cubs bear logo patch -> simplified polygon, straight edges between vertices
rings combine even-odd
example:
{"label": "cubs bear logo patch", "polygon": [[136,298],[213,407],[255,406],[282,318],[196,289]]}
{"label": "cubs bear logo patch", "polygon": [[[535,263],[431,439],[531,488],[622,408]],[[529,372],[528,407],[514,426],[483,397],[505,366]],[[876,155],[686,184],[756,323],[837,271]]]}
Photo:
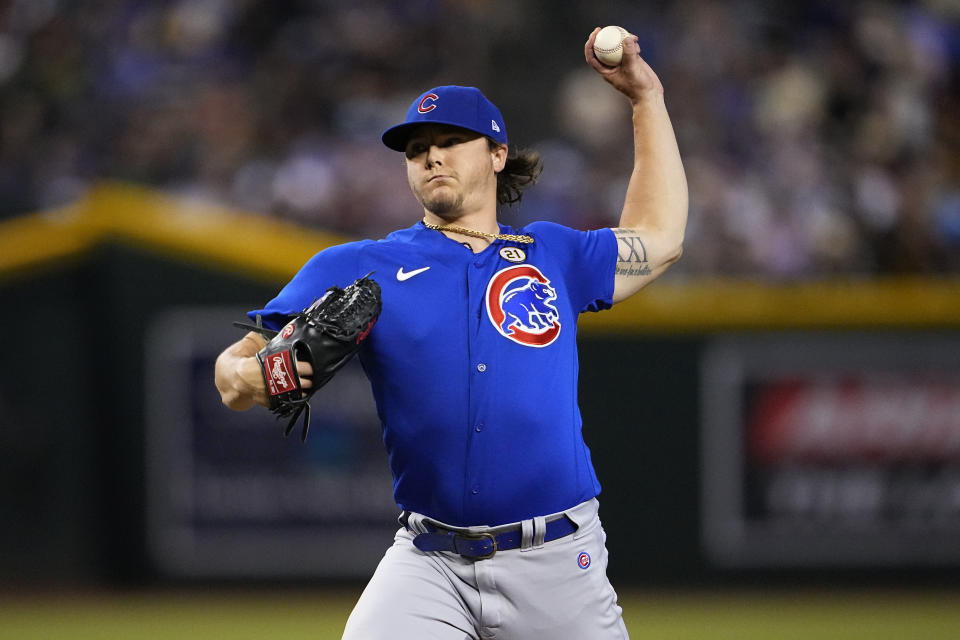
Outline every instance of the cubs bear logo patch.
{"label": "cubs bear logo patch", "polygon": [[543,347],[552,343],[560,333],[561,327],[558,310],[553,303],[557,298],[556,290],[551,286],[550,281],[536,266],[526,264],[504,268],[492,276],[488,284],[486,295],[486,308],[490,321],[501,335],[521,345],[536,347]]}

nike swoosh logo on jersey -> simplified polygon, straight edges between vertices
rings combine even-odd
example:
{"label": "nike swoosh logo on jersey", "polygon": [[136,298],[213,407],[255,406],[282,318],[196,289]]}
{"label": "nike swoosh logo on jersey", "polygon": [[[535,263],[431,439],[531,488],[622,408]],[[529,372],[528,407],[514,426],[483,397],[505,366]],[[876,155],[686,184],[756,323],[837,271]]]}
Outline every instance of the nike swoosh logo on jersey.
{"label": "nike swoosh logo on jersey", "polygon": [[407,272],[404,272],[403,267],[399,268],[396,275],[398,281],[405,281],[413,277],[430,269],[430,266],[424,267]]}

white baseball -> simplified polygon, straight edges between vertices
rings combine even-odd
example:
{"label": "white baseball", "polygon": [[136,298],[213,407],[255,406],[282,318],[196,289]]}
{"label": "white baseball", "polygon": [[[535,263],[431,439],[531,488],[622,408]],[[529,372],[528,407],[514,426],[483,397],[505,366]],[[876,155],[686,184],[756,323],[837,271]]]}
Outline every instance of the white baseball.
{"label": "white baseball", "polygon": [[594,41],[593,50],[598,60],[605,65],[610,66],[616,66],[620,64],[622,58],[623,48],[622,42],[629,35],[627,31],[621,27],[617,26],[606,26],[599,31]]}

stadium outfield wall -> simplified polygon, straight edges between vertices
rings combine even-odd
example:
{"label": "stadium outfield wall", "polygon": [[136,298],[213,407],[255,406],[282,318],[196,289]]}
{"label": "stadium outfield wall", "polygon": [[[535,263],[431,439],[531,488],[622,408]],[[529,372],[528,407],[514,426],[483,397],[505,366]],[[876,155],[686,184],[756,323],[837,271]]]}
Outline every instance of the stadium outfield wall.
{"label": "stadium outfield wall", "polygon": [[[82,200],[57,209],[0,222],[0,279],[74,258],[103,243],[116,242],[167,257],[229,271],[264,282],[285,283],[316,251],[351,239],[249,212],[236,211],[197,200],[178,198],[140,187],[118,183],[104,183],[92,188]],[[648,290],[605,313],[582,316],[582,332],[649,333],[743,329],[788,329],[934,327],[960,327],[960,277],[903,276],[899,277],[849,277],[780,283],[726,278],[671,279],[669,275]]]}
{"label": "stadium outfield wall", "polygon": [[[5,445],[0,451],[0,503],[12,524],[0,532],[0,579],[38,581],[139,581],[161,578],[362,578],[389,537],[391,507],[377,487],[390,484],[367,396],[344,388],[317,414],[331,419],[312,430],[312,449],[279,438],[270,415],[233,414],[219,407],[210,372],[214,355],[238,335],[227,321],[271,295],[317,250],[350,239],[125,184],[106,183],[70,206],[0,222],[0,330],[13,338],[0,354],[0,419]],[[604,488],[601,501],[611,555],[611,576],[624,583],[687,583],[764,572],[889,571],[896,579],[933,572],[949,579],[960,565],[960,358],[960,278],[853,278],[785,283],[716,279],[683,281],[667,277],[624,304],[580,319],[581,399],[585,433]],[[323,551],[348,541],[370,551],[357,566],[331,565]]]}

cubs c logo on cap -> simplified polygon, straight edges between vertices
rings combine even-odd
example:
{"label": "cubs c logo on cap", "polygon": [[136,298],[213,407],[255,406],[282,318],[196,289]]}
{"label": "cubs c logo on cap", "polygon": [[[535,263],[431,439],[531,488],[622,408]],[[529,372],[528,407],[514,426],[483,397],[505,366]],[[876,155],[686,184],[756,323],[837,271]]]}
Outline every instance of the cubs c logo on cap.
{"label": "cubs c logo on cap", "polygon": [[498,108],[476,88],[453,85],[433,87],[412,100],[407,111],[404,121],[385,130],[381,136],[381,140],[388,148],[402,152],[406,150],[406,144],[414,128],[425,123],[434,123],[460,127],[489,137],[500,144],[507,144],[508,140],[504,119]]}
{"label": "cubs c logo on cap", "polygon": [[[424,114],[430,112],[438,106],[433,103],[440,98],[434,93],[429,93],[424,95],[417,107],[418,112]],[[427,104],[429,100],[430,104]]]}
{"label": "cubs c logo on cap", "polygon": [[490,321],[501,335],[521,345],[535,347],[543,347],[552,343],[560,333],[561,327],[558,310],[552,302],[557,299],[556,290],[550,285],[550,281],[534,265],[525,264],[507,267],[496,273],[489,281],[486,294],[486,308]]}

